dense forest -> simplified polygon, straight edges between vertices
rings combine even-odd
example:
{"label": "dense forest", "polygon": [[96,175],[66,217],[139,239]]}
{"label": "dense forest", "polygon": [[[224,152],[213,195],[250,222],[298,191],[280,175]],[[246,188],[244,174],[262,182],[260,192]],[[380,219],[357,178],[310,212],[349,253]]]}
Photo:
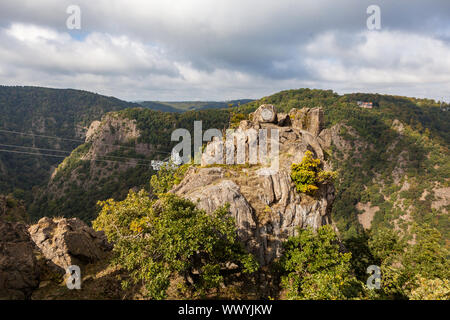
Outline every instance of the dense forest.
{"label": "dense forest", "polygon": [[[323,227],[317,232],[302,230],[284,244],[284,255],[274,263],[269,273],[277,284],[276,298],[303,299],[449,299],[448,251],[450,234],[449,205],[440,205],[439,193],[448,189],[450,172],[450,114],[447,106],[433,100],[363,93],[340,95],[329,90],[300,89],[283,91],[256,101],[218,108],[180,112],[162,112],[131,103],[82,91],[19,87],[0,87],[0,104],[2,112],[0,137],[3,150],[19,150],[12,145],[31,146],[23,151],[56,156],[52,157],[0,152],[0,192],[9,195],[3,198],[3,215],[13,217],[13,212],[23,211],[23,203],[15,199],[24,200],[33,221],[43,216],[79,217],[107,235],[114,244],[114,263],[126,268],[130,275],[123,288],[145,279],[147,297],[158,299],[172,297],[248,297],[246,289],[223,285],[227,279],[220,271],[226,265],[236,265],[239,276],[233,276],[238,283],[257,284],[254,274],[260,269],[253,257],[245,253],[233,237],[235,232],[232,221],[225,219],[226,208],[220,209],[210,216],[195,208],[195,204],[167,193],[170,188],[181,180],[189,164],[173,170],[154,171],[150,163],[154,159],[166,160],[176,142],[170,142],[170,136],[175,128],[185,128],[192,132],[194,121],[203,120],[203,129],[234,127],[262,104],[274,104],[279,112],[289,112],[291,108],[323,107],[326,129],[337,130],[342,143],[326,149],[325,160],[331,163],[334,171],[326,174],[333,177],[336,193],[331,216],[337,229]],[[123,144],[114,143],[114,150],[93,158],[95,140],[84,143],[82,138],[89,123],[100,119],[112,137],[121,130],[112,126],[108,119],[125,119],[136,126],[140,136]],[[363,282],[367,278],[366,267],[371,264],[380,266],[384,275],[382,291],[368,291]],[[313,191],[298,172],[306,169],[301,165],[292,169],[299,192]],[[368,207],[374,213],[368,227],[360,221]],[[172,279],[185,277],[179,284],[177,296],[170,292]],[[357,101],[373,102],[373,109],[358,108]],[[120,230],[109,228],[113,220]],[[165,269],[176,256],[178,262]],[[142,145],[148,146],[149,153],[142,152]],[[50,178],[51,168],[57,168],[54,175]],[[155,256],[146,255],[150,247]],[[193,277],[201,269],[202,277]],[[313,164],[315,159],[305,159]]]}
{"label": "dense forest", "polygon": [[0,162],[0,193],[8,193],[12,192],[18,197],[31,202],[31,190],[33,186],[40,185],[47,182],[52,169],[60,163],[71,151],[84,142],[84,133],[89,125],[93,120],[99,120],[106,112],[139,106],[135,104],[85,91],[66,89],[65,90],[35,87],[14,87],[0,86],[0,139],[1,143]]}

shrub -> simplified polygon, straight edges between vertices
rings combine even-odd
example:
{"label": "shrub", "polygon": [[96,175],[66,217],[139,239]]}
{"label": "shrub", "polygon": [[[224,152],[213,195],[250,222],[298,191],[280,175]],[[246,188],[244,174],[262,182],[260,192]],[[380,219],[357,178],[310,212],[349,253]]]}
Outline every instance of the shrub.
{"label": "shrub", "polygon": [[336,173],[331,171],[323,171],[320,167],[321,162],[320,159],[314,159],[311,151],[306,151],[305,155],[301,162],[297,164],[293,163],[291,166],[291,178],[294,182],[296,186],[296,190],[299,192],[314,195],[319,188],[319,184],[324,184],[332,181],[336,177]]}
{"label": "shrub", "polygon": [[[447,249],[440,242],[441,235],[436,229],[432,228],[425,224],[421,226],[414,224],[410,231],[410,235],[398,236],[394,230],[385,229],[379,229],[375,235],[369,240],[369,246],[374,256],[379,259],[382,276],[381,282],[382,286],[379,297],[384,299],[388,298],[413,299],[429,295],[432,288],[442,284],[436,297],[448,295],[448,280],[450,277],[450,264],[448,258],[449,254]],[[414,234],[414,241],[407,243],[407,237]]]}
{"label": "shrub", "polygon": [[153,193],[157,195],[166,193],[171,190],[173,186],[180,183],[184,177],[187,170],[191,164],[184,164],[179,167],[174,166],[172,162],[170,162],[162,166],[161,167],[157,174],[152,176],[150,181],[150,185]]}
{"label": "shrub", "polygon": [[171,194],[160,195],[159,201],[152,200],[144,191],[137,193],[131,191],[124,201],[118,202],[111,200],[98,203],[103,207],[99,216],[93,223],[95,230],[104,230],[109,240],[115,243],[114,250],[115,256],[114,263],[121,266],[130,272],[131,278],[135,283],[144,283],[148,297],[154,299],[163,299],[167,297],[167,291],[173,279],[182,279],[182,288],[189,291],[193,296],[203,296],[223,284],[225,277],[225,271],[231,272],[226,267],[233,263],[238,266],[236,272],[250,273],[257,270],[258,265],[254,257],[245,251],[238,240],[234,220],[229,216],[227,207],[223,207],[208,215],[202,210],[197,209],[194,203]]}
{"label": "shrub", "polygon": [[340,253],[337,235],[329,225],[320,227],[315,233],[312,229],[299,229],[299,235],[289,238],[284,245],[285,253],[280,262],[281,269],[284,274],[282,277],[282,287],[287,290],[287,298],[292,299],[344,299],[356,296],[361,288],[358,282],[351,272],[351,253]]}

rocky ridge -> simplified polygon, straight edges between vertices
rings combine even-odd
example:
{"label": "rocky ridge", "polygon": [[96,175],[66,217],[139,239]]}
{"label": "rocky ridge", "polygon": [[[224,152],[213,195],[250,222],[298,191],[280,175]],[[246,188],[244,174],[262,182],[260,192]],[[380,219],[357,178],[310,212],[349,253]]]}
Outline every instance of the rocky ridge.
{"label": "rocky ridge", "polygon": [[[266,265],[282,254],[282,241],[295,234],[298,227],[304,228],[309,227],[316,229],[325,224],[331,224],[330,212],[334,197],[334,186],[330,184],[322,185],[315,197],[297,193],[290,177],[290,164],[300,162],[308,150],[321,160],[325,170],[331,169],[325,160],[319,135],[323,127],[323,109],[317,108],[292,109],[288,114],[277,113],[274,105],[263,105],[250,115],[250,120],[241,121],[239,128],[235,131],[232,145],[217,138],[208,143],[202,159],[202,167],[190,167],[183,181],[173,188],[171,192],[191,200],[200,208],[210,212],[227,203],[230,203],[230,212],[236,221],[239,237],[250,252],[254,253],[262,265]],[[258,135],[256,142],[249,138],[253,131],[260,129],[277,130],[279,137],[279,169],[268,175],[262,175],[260,171],[265,164],[247,165],[250,156],[249,147],[260,142]],[[232,150],[241,138],[245,143],[245,164],[231,165],[215,164],[210,162],[218,153],[224,156],[222,163],[226,163],[226,157],[231,155]],[[269,136],[272,143],[274,137]]]}

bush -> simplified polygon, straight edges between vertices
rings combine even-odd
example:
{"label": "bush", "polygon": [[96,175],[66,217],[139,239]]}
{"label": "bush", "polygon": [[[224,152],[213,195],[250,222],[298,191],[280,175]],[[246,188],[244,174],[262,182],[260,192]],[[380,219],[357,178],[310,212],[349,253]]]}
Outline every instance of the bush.
{"label": "bush", "polygon": [[153,193],[157,195],[166,193],[171,190],[173,186],[180,183],[184,177],[187,170],[191,164],[185,164],[178,167],[174,166],[171,161],[169,163],[162,166],[161,167],[157,174],[152,176],[150,182],[151,189]]}
{"label": "bush", "polygon": [[291,178],[294,182],[296,186],[296,190],[299,192],[314,195],[319,188],[319,184],[324,184],[332,181],[336,177],[336,173],[331,171],[323,171],[320,167],[321,162],[320,159],[314,159],[311,151],[306,151],[305,155],[300,164],[295,164],[294,162],[291,166]]}
{"label": "bush", "polygon": [[431,288],[441,284],[442,286],[436,294],[439,296],[448,295],[448,280],[450,277],[450,263],[448,259],[449,254],[447,249],[440,242],[441,235],[437,230],[426,225],[420,226],[416,224],[411,228],[410,232],[415,238],[407,244],[408,235],[398,236],[395,231],[387,229],[380,229],[369,241],[369,246],[374,256],[379,260],[382,274],[382,278],[381,282],[382,286],[379,298],[388,299],[399,299],[417,298],[421,296],[429,295]]}
{"label": "bush", "polygon": [[418,275],[416,279],[417,286],[411,292],[409,296],[409,300],[450,300],[450,281],[447,279],[442,280],[440,279],[434,279],[432,280],[424,278]]}
{"label": "bush", "polygon": [[289,238],[284,245],[286,251],[280,262],[281,269],[284,274],[282,277],[282,287],[287,290],[287,298],[292,299],[345,299],[356,296],[361,288],[358,282],[351,272],[351,253],[346,253],[340,252],[337,235],[329,225],[319,227],[316,233],[311,229],[299,229],[299,235]]}
{"label": "bush", "polygon": [[167,297],[167,291],[173,279],[182,279],[182,288],[194,296],[203,296],[207,294],[214,288],[218,288],[225,280],[225,271],[231,272],[226,267],[233,263],[238,266],[236,272],[250,273],[257,270],[258,265],[254,257],[245,251],[238,240],[234,220],[229,216],[227,207],[223,207],[210,214],[196,208],[194,203],[171,194],[161,195],[158,201],[153,200],[143,191],[136,193],[131,191],[124,201],[118,202],[111,200],[100,202],[102,209],[100,215],[93,223],[95,230],[104,230],[109,240],[115,243],[114,250],[115,256],[114,263],[123,267],[128,270],[134,283],[140,282],[144,284],[149,298],[156,299],[163,299]]}

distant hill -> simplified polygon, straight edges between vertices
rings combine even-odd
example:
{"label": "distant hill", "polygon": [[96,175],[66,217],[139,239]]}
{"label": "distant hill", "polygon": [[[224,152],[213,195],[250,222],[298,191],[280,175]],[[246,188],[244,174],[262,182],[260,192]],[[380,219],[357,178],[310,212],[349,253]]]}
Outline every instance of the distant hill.
{"label": "distant hill", "polygon": [[250,99],[238,99],[240,100],[220,101],[179,101],[173,102],[151,101],[146,101],[136,102],[144,107],[159,111],[168,112],[183,112],[191,110],[197,110],[214,109],[227,108],[231,105],[234,107],[248,103],[254,100]]}

